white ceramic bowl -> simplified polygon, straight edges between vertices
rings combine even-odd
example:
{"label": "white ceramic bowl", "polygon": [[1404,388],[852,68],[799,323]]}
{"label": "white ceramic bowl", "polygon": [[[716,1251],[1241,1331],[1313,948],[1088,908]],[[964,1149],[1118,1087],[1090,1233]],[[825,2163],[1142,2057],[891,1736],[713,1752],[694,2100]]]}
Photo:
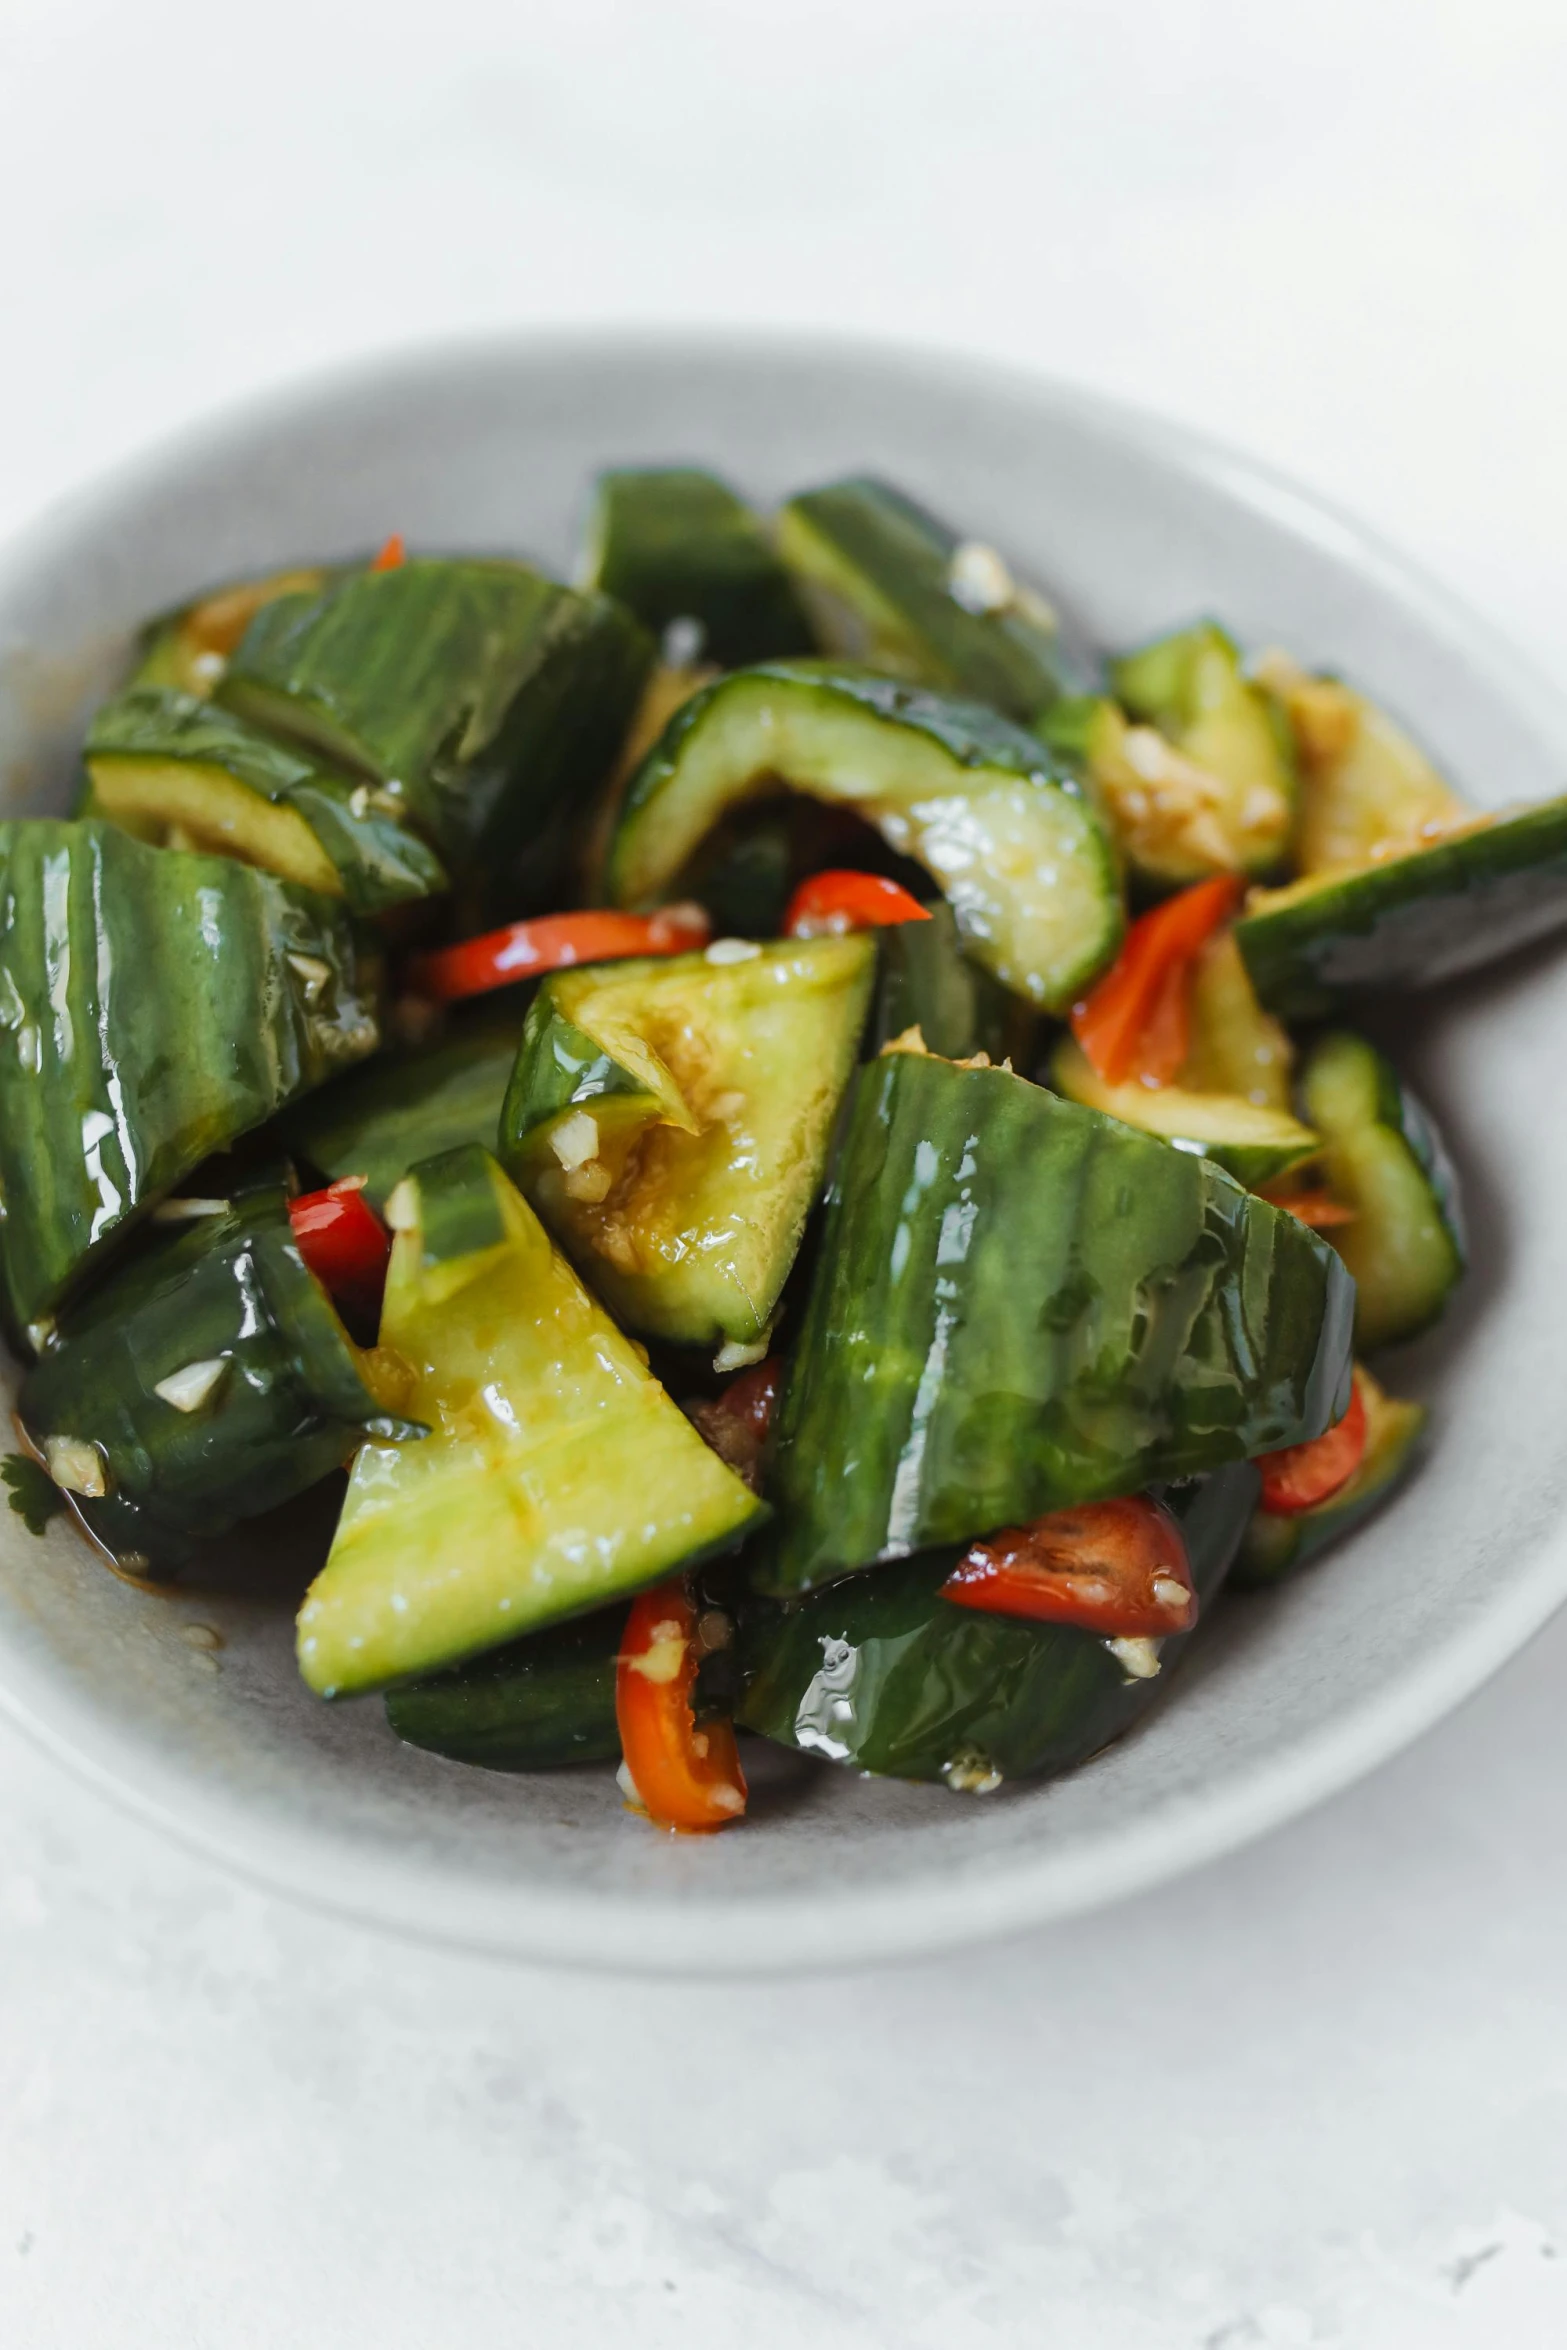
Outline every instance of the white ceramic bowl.
{"label": "white ceramic bowl", "polygon": [[[1433,1400],[1437,1441],[1424,1473],[1367,1531],[1280,1594],[1230,1601],[1148,1724],[1072,1778],[977,1801],[790,1762],[765,1769],[746,1829],[711,1840],[663,1840],[624,1813],[608,1768],[521,1780],[462,1769],[398,1745],[374,1701],[330,1710],[306,1695],[292,1668],[287,1545],[216,1592],[154,1599],[117,1583],[58,1525],[42,1543],[0,1511],[0,1704],[64,1759],[174,1834],[278,1888],[406,1932],[500,1953],[666,1971],[792,1967],[930,1950],[1107,1902],[1222,1852],[1345,1785],[1431,1725],[1529,1638],[1566,1594],[1562,1302],[1567,1299],[1567,1116],[1560,1081],[1567,964],[1544,951],[1437,1001],[1386,1010],[1380,1024],[1445,1121],[1467,1182],[1474,1243],[1472,1282],[1440,1335],[1409,1355],[1399,1381]],[[0,772],[7,811],[65,806],[84,709],[112,680],[138,618],[224,576],[358,550],[396,528],[414,544],[528,552],[565,566],[585,480],[605,461],[684,459],[717,464],[762,501],[849,468],[881,471],[1019,558],[1110,644],[1212,610],[1245,636],[1342,669],[1408,717],[1479,804],[1546,794],[1567,777],[1567,709],[1465,613],[1350,524],[1242,459],[1073,391],[943,360],[857,348],[678,336],[516,340],[395,359],[271,401],[131,467],[48,516],[0,562]],[[217,1662],[184,1636],[197,1624],[222,1630]]]}

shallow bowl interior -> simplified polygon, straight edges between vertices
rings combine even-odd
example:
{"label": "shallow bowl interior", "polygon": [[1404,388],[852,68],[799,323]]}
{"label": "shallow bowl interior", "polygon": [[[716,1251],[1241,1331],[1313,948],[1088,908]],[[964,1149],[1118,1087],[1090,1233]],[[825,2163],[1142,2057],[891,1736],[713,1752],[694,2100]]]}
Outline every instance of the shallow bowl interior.
{"label": "shallow bowl interior", "polygon": [[[625,1816],[608,1770],[515,1780],[452,1767],[398,1745],[375,1703],[322,1708],[294,1677],[288,1603],[308,1530],[274,1527],[235,1550],[215,1587],[158,1600],[117,1583],[58,1525],[41,1543],[0,1512],[0,1704],[102,1784],[189,1840],[292,1892],[416,1933],[501,1952],[673,1970],[803,1965],[930,1949],[1092,1905],[1192,1865],[1340,1787],[1435,1720],[1532,1634],[1567,1591],[1558,1301],[1567,1293],[1563,1099],[1547,1083],[1567,1010],[1567,962],[1543,952],[1444,999],[1383,1013],[1380,1026],[1445,1121],[1468,1185],[1476,1271],[1450,1324],[1397,1368],[1434,1405],[1438,1437],[1424,1474],[1369,1530],[1282,1594],[1229,1602],[1182,1675],[1176,1701],[1074,1778],[976,1800],[769,1761],[745,1832],[668,1842]],[[138,465],[58,510],[0,562],[0,779],[6,812],[66,806],[84,708],[114,677],[138,618],[224,576],[357,551],[397,528],[416,546],[524,551],[565,566],[585,480],[603,462],[686,458],[718,464],[761,501],[845,469],[881,471],[1015,555],[1098,637],[1121,642],[1203,610],[1355,677],[1409,717],[1479,804],[1543,795],[1567,775],[1567,712],[1468,617],[1348,524],[1245,462],[1077,394],[944,361],[851,349],[674,338],[525,341],[395,361],[273,402]],[[208,1624],[223,1634],[217,1658],[185,1636]]]}

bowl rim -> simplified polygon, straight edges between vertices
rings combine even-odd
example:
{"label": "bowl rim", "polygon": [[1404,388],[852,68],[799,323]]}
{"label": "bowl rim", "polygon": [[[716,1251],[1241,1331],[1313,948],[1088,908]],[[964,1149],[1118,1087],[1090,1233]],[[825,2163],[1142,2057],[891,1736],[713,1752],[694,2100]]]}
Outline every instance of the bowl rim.
{"label": "bowl rim", "polygon": [[[1567,1597],[1567,1520],[1486,1613],[1369,1693],[1350,1715],[1302,1738],[1238,1783],[1212,1781],[1174,1812],[1070,1851],[1012,1848],[963,1880],[960,1903],[934,1873],[812,1902],[795,1890],[706,1901],[700,1894],[473,1886],[332,1833],[270,1822],[242,1792],[217,1792],[104,1720],[79,1686],[53,1674],[0,1629],[0,1715],[79,1778],[180,1844],[256,1884],[342,1918],[469,1954],[625,1972],[719,1976],[787,1973],[930,1956],[1120,1902],[1219,1858],[1338,1794],[1412,1743],[1478,1690],[1541,1629]],[[244,448],[249,440],[398,383],[409,390],[491,367],[603,366],[635,359],[842,366],[1010,400],[1133,445],[1153,460],[1354,566],[1420,627],[1463,638],[1471,665],[1546,736],[1567,743],[1567,697],[1495,627],[1375,531],[1272,466],[1196,429],[1069,379],[936,346],[848,334],[647,324],[525,329],[405,343],[265,386],[137,449],[35,511],[0,547],[0,589],[60,555],[61,542],[105,524],[118,503]]]}

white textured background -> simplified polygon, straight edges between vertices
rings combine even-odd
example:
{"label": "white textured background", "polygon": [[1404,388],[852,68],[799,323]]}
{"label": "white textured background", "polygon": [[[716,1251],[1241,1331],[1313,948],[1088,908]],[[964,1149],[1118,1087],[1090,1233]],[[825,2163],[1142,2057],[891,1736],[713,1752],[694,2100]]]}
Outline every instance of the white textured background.
{"label": "white textured background", "polygon": [[[1223,2350],[1339,2343],[1353,2350],[1558,2350],[1567,2337],[1566,1625],[1460,1717],[1368,1786],[1265,1846],[1121,1912],[955,1963],[837,1981],[687,1991],[509,1971],[426,1955],[290,1910],[184,1859],[0,1736],[0,2338],[9,2350],[425,2350],[450,2343],[833,2350]],[[885,0],[252,1],[0,0],[0,528],[96,467],[250,387],[389,342],[454,328],[611,319],[800,323],[922,339],[1050,368],[1169,411],[1273,459],[1385,527],[1549,664],[1567,657],[1566,19],[1558,0]]]}

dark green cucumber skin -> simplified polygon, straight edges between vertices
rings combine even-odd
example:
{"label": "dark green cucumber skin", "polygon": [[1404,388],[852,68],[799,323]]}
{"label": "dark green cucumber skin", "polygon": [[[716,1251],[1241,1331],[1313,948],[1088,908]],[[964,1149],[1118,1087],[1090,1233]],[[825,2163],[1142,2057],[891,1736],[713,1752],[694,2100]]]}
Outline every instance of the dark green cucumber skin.
{"label": "dark green cucumber skin", "polygon": [[1028,1068],[1041,1024],[1031,1008],[965,954],[951,908],[942,900],[928,903],[929,920],[889,926],[878,934],[878,973],[864,1055],[873,1059],[883,1045],[917,1025],[930,1052],[954,1060],[984,1052],[997,1062],[1008,1057],[1019,1068]]}
{"label": "dark green cucumber skin", "polygon": [[[1082,1764],[1125,1730],[1156,1701],[1191,1634],[1164,1641],[1159,1676],[1132,1680],[1101,1638],[1070,1626],[1031,1623],[954,1605],[939,1595],[962,1550],[955,1545],[880,1567],[785,1605],[756,1600],[741,1610],[739,1722],[757,1733],[863,1772],[915,1780],[942,1781],[954,1763],[996,1770],[1006,1780],[1059,1774]],[[1260,1481],[1254,1466],[1239,1462],[1198,1480],[1158,1489],[1181,1524],[1196,1586],[1206,1612],[1218,1593],[1248,1525]]]}
{"label": "dark green cucumber skin", "polygon": [[[152,1231],[138,1252],[61,1318],[55,1342],[23,1378],[17,1415],[35,1445],[63,1435],[95,1444],[107,1465],[109,1492],[101,1499],[72,1497],[89,1530],[118,1558],[139,1555],[154,1573],[173,1573],[189,1559],[194,1539],[215,1535],[302,1492],[343,1464],[367,1432],[389,1438],[420,1433],[413,1424],[389,1417],[368,1390],[331,1302],[304,1264],[293,1238],[284,1195],[277,1191],[245,1195],[223,1213]],[[186,1414],[154,1393],[156,1385],[184,1366],[224,1356],[230,1367],[208,1401]]]}
{"label": "dark green cucumber skin", "polygon": [[759,1586],[784,1595],[887,1559],[1312,1438],[1340,1417],[1349,1400],[1354,1285],[1336,1256],[1316,1234],[1244,1190],[1215,1166],[1005,1073],[895,1052],[861,1071],[831,1191],[811,1292],[781,1393],[766,1488],[779,1528],[756,1570]]}
{"label": "dark green cucumber skin", "polygon": [[385,1705],[390,1726],[405,1742],[465,1764],[514,1773],[553,1769],[576,1763],[619,1761],[621,1750],[616,1714],[616,1662],[627,1612],[623,1605],[576,1618],[389,1693]]}
{"label": "dark green cucumber skin", "polygon": [[416,1052],[381,1055],[301,1105],[282,1122],[283,1139],[327,1182],[362,1173],[368,1178],[367,1198],[379,1210],[399,1179],[416,1163],[468,1143],[496,1150],[502,1109],[523,1029],[524,1013],[511,990],[507,1007],[496,1010],[480,1003],[454,1012],[440,1042]]}
{"label": "dark green cucumber skin", "polygon": [[501,1161],[520,1168],[527,1139],[541,1126],[575,1103],[641,1095],[643,1087],[613,1056],[558,1009],[554,993],[546,981],[537,994],[529,1010],[500,1115]]}
{"label": "dark green cucumber skin", "polygon": [[805,659],[757,663],[744,672],[715,679],[690,697],[677,711],[631,781],[621,812],[607,870],[611,894],[620,903],[622,888],[616,852],[634,830],[634,820],[647,805],[661,796],[679,767],[685,744],[737,678],[771,680],[783,688],[818,696],[829,711],[838,702],[872,718],[926,733],[960,768],[997,770],[1020,779],[1035,779],[1081,801],[1088,797],[1079,779],[1054,766],[1041,739],[977,701],[932,691],[846,661]]}
{"label": "dark green cucumber skin", "polygon": [[1567,795],[1498,821],[1483,831],[1455,838],[1338,880],[1289,905],[1242,916],[1234,932],[1259,997],[1269,1010],[1286,1019],[1313,1019],[1367,990],[1424,987],[1455,978],[1567,927],[1567,802]]}
{"label": "dark green cucumber skin", "polygon": [[[912,499],[878,479],[846,478],[790,500],[786,512],[799,513],[866,581],[871,590],[899,612],[909,636],[921,648],[910,672],[919,683],[971,696],[1026,726],[1043,714],[1064,693],[1081,689],[1088,681],[1060,637],[1016,613],[978,614],[966,610],[947,590],[949,569],[960,534]],[[839,638],[822,649],[852,658],[868,658],[861,645]]]}
{"label": "dark green cucumber skin", "polygon": [[222,679],[218,699],[262,726],[308,744],[371,780],[400,788],[415,821],[484,906],[521,913],[545,902],[560,881],[575,838],[614,762],[653,658],[653,643],[628,613],[606,596],[579,596],[520,563],[428,560],[350,576],[319,596],[282,596],[258,612]]}
{"label": "dark green cucumber skin", "polygon": [[814,651],[813,636],[791,580],[758,518],[721,479],[696,468],[609,469],[596,477],[592,536],[597,552],[592,585],[623,603],[645,627],[659,634],[676,619],[695,619],[704,631],[697,657],[726,667]]}
{"label": "dark green cucumber skin", "polygon": [[444,866],[425,840],[395,816],[370,808],[356,815],[354,803],[362,784],[262,733],[230,710],[174,690],[142,687],[126,691],[99,710],[90,727],[85,748],[88,759],[122,757],[171,760],[219,767],[266,799],[291,806],[304,818],[337,868],[349,911],[364,917],[443,893],[450,885]]}
{"label": "dark green cucumber skin", "polygon": [[[0,1198],[0,1278],[5,1312],[14,1332],[42,1319],[130,1218],[208,1157],[377,1044],[377,1026],[364,996],[351,927],[338,905],[228,859],[148,847],[108,824],[35,819],[0,824]],[[312,1001],[291,954],[327,974]]]}

